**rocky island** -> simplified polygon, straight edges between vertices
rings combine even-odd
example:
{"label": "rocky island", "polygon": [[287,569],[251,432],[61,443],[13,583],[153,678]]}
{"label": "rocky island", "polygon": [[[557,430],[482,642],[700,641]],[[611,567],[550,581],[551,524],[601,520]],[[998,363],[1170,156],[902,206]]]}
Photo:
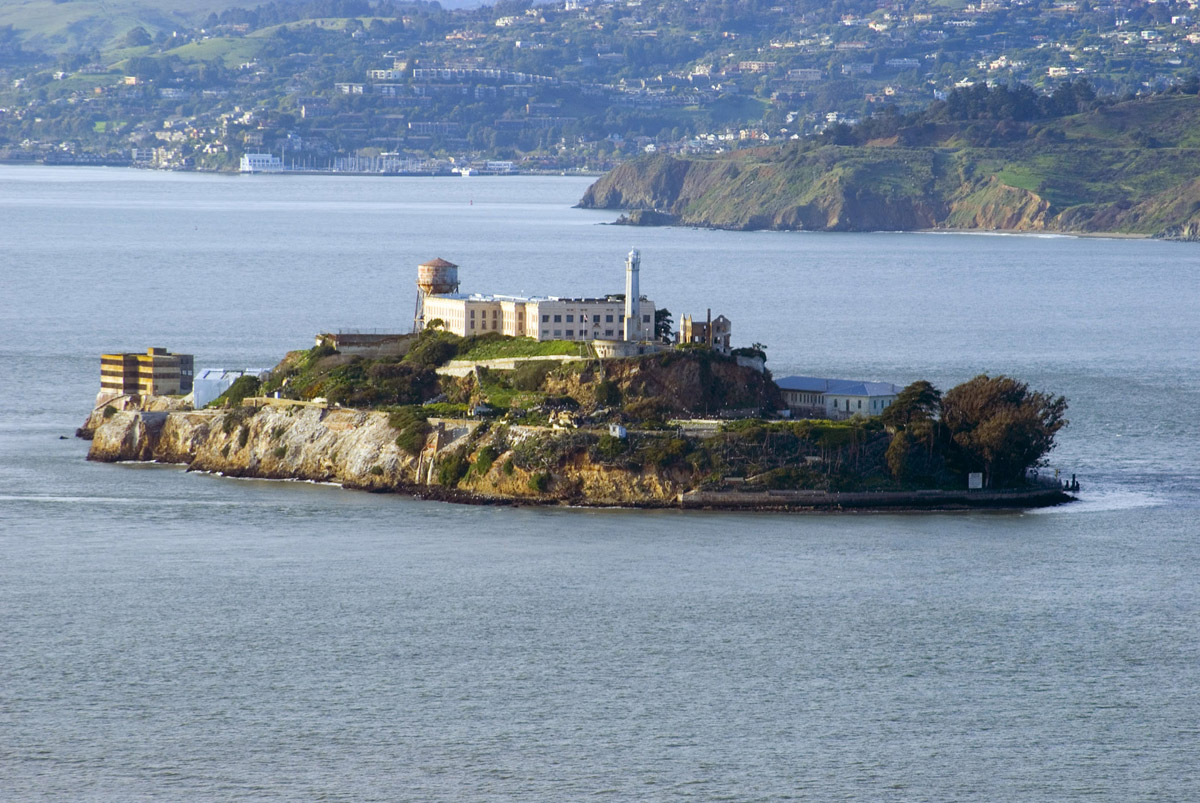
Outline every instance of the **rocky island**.
{"label": "rocky island", "polygon": [[[1066,403],[1006,377],[980,376],[943,394],[924,381],[905,387],[879,415],[854,415],[838,420],[780,418],[786,393],[757,362],[701,346],[602,360],[590,354],[511,356],[546,350],[545,343],[493,334],[465,338],[433,328],[391,342],[377,354],[344,354],[328,343],[288,355],[264,380],[244,375],[206,410],[181,409],[181,401],[125,394],[97,407],[78,434],[92,440],[88,459],[100,461],[152,460],[230,476],[334,482],[346,487],[465,502],[777,509],[945,509],[1043,506],[1070,500],[1060,484],[1030,484],[1025,473],[1053,447],[1054,434],[1063,426]],[[969,475],[985,476],[986,487],[968,491]]]}
{"label": "rocky island", "polygon": [[820,137],[792,140],[778,146],[739,149],[714,157],[655,154],[622,163],[588,188],[579,206],[629,212],[620,222],[637,225],[680,225],[739,230],[886,231],[942,229],[1106,234],[1200,240],[1200,102],[1192,94],[1165,94],[1122,101],[1097,98],[1086,85],[1068,85],[1051,96],[1037,96],[1027,87],[988,87],[979,83],[912,115],[883,112],[854,125],[833,124]]}

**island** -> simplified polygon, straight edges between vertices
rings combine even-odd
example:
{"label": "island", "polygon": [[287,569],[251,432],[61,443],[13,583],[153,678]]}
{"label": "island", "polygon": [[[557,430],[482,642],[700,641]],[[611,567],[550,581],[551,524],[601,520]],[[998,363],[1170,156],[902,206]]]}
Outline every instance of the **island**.
{"label": "island", "polygon": [[194,357],[161,349],[102,357],[102,391],[79,435],[92,441],[88,459],[99,461],[156,461],[229,476],[339,483],[346,487],[462,502],[811,510],[1028,508],[1068,502],[1077,485],[1036,474],[1065,421],[1067,402],[1010,377],[980,375],[944,393],[923,380],[901,388],[891,383],[802,376],[773,378],[762,347],[731,348],[732,323],[722,315],[688,316],[670,343],[671,314],[640,293],[640,256],[634,250],[626,261],[626,292],[597,298],[495,296],[459,293],[458,266],[439,258],[420,265],[413,334],[319,334],[312,348],[291,352],[270,371],[194,370]]}
{"label": "island", "polygon": [[923,111],[904,115],[889,109],[853,125],[832,124],[819,136],[791,140],[779,145],[740,149],[715,156],[648,155],[620,164],[589,187],[579,206],[628,212],[618,222],[636,225],[679,225],[738,230],[762,229],[832,231],[972,230],[1149,236],[1185,240],[1200,240],[1200,144],[1195,140],[1200,107],[1194,94],[1164,93],[1125,100],[1097,97],[1089,86],[1079,81],[1042,96],[1023,86],[974,86],[955,90]]}

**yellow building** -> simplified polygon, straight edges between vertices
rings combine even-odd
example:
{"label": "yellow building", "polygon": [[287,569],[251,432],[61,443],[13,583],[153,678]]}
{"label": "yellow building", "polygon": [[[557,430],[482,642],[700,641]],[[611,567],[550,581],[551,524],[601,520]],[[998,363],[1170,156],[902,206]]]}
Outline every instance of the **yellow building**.
{"label": "yellow building", "polygon": [[104,354],[101,358],[101,394],[113,396],[124,395],[171,395],[186,394],[192,391],[194,372],[194,357],[189,354],[172,354],[163,348],[149,348],[146,353],[122,353]]}

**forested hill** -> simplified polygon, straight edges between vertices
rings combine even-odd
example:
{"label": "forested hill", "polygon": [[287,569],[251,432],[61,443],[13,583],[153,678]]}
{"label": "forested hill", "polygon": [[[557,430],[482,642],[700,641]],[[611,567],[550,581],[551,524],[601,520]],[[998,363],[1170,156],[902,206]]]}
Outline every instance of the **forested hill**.
{"label": "forested hill", "polygon": [[1077,84],[1045,97],[1023,87],[989,89],[983,85],[952,93],[949,98],[913,115],[880,114],[854,126],[834,125],[819,137],[705,158],[642,157],[619,166],[590,187],[581,202],[583,207],[656,211],[657,215],[633,214],[630,219],[732,229],[905,230],[938,228],[1138,234],[1200,240],[1200,106],[1195,89],[1123,101],[1098,99],[1087,85]]}

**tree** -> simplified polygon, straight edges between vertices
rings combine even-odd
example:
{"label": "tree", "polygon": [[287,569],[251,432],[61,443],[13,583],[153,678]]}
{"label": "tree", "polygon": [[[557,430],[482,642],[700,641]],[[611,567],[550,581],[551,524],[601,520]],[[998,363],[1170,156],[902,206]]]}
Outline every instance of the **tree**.
{"label": "tree", "polygon": [[892,404],[883,411],[881,418],[886,426],[903,429],[922,422],[929,422],[936,418],[941,411],[942,393],[930,383],[920,379],[903,389]]}
{"label": "tree", "polygon": [[153,42],[153,39],[143,26],[137,26],[126,33],[123,44],[127,47],[139,47],[149,45]]}
{"label": "tree", "polygon": [[1027,468],[1037,465],[1054,446],[1054,435],[1068,423],[1064,417],[1067,407],[1066,399],[1030,390],[1027,384],[1005,376],[990,377],[982,374],[948,391],[942,399],[942,420],[951,441],[949,459],[960,472],[983,471],[988,487],[1002,487],[1020,483]]}
{"label": "tree", "polygon": [[673,330],[673,317],[671,312],[665,308],[661,308],[655,310],[654,319],[654,331],[655,337],[665,343],[670,342],[671,337]]}

